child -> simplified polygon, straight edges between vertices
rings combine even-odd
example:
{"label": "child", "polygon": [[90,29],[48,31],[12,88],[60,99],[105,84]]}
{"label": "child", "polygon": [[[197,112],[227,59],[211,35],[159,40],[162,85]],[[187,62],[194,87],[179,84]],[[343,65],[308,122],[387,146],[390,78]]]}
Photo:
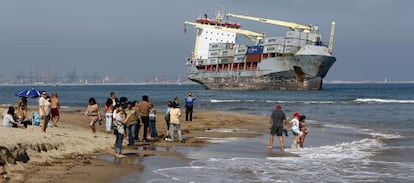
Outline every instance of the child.
{"label": "child", "polygon": [[114,117],[115,121],[114,124],[116,128],[115,130],[116,135],[115,148],[115,156],[119,158],[122,158],[126,156],[122,154],[122,142],[124,138],[125,133],[126,115],[123,108],[120,106],[119,106],[116,111],[117,112],[115,116]]}
{"label": "child", "polygon": [[299,137],[299,142],[298,142],[301,148],[303,148],[303,144],[305,139],[305,135],[306,136],[308,132],[307,133],[307,128],[305,122],[306,117],[307,116],[303,115],[299,117],[299,128],[302,133],[302,136]]}

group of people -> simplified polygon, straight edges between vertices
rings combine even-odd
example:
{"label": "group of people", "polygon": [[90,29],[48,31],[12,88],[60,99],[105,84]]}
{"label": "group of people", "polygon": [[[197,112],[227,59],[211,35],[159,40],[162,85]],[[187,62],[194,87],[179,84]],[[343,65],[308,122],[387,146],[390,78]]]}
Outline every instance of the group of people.
{"label": "group of people", "polygon": [[305,140],[305,138],[308,132],[305,124],[306,116],[304,115],[300,115],[297,111],[293,115],[293,119],[287,121],[286,115],[282,109],[281,105],[277,104],[270,117],[269,124],[270,133],[269,138],[269,145],[267,146],[268,150],[273,148],[274,136],[277,135],[280,147],[280,150],[284,151],[284,145],[283,132],[287,137],[289,129],[293,133],[294,137],[293,143],[296,148],[302,148]]}
{"label": "group of people", "polygon": [[[128,142],[128,146],[132,146],[135,142],[140,140],[138,136],[142,125],[143,134],[142,141],[149,142],[158,138],[158,133],[156,127],[156,109],[155,109],[151,99],[146,95],[142,95],[142,101],[135,101],[131,102],[125,97],[117,98],[115,92],[111,92],[105,103],[104,109],[106,130],[109,134],[113,131],[116,136],[115,145],[115,155],[118,157],[123,157],[122,152],[122,142],[126,135],[127,136]],[[167,128],[164,140],[168,142],[174,142],[174,129],[177,129],[178,142],[183,142],[182,132],[180,126],[180,122],[181,112],[179,108],[179,97],[174,97],[173,101],[168,101],[167,106],[164,112]],[[87,119],[89,128],[91,129],[94,137],[96,137],[96,131],[95,124],[104,120],[101,115],[99,106],[94,98],[91,97],[85,111],[85,118]],[[186,116],[186,121],[192,121],[193,107],[195,96],[191,93],[185,98]]]}
{"label": "group of people", "polygon": [[[51,96],[47,95],[46,91],[40,91],[40,97],[38,102],[39,106],[39,110],[37,114],[38,114],[42,124],[42,131],[45,132],[48,126],[49,121],[52,120],[53,126],[57,127],[57,123],[59,122],[60,117],[59,113],[60,105],[58,96],[56,92],[52,92]],[[27,125],[32,124],[33,120],[28,118],[28,104],[27,97],[20,97],[20,98],[16,107],[9,106],[2,116],[3,118],[3,126],[6,127],[23,128],[27,128]]]}

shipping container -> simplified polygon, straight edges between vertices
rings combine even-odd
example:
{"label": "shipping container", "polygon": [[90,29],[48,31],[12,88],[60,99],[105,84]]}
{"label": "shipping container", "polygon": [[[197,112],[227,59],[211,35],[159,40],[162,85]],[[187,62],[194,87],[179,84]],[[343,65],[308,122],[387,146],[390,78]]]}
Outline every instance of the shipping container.
{"label": "shipping container", "polygon": [[232,49],[224,49],[226,50],[221,50],[219,56],[221,57],[225,57],[234,56],[234,50]]}
{"label": "shipping container", "polygon": [[240,45],[235,45],[235,50],[234,54],[237,55],[245,55],[247,52],[248,46],[243,44],[238,44]]}
{"label": "shipping container", "polygon": [[300,37],[300,32],[298,31],[287,31],[285,37],[286,38],[295,38],[299,39]]}
{"label": "shipping container", "polygon": [[289,46],[287,47],[291,46],[294,46],[299,47],[299,39],[289,38],[290,39],[286,39],[285,42],[285,46]]}
{"label": "shipping container", "polygon": [[219,57],[218,63],[221,64],[226,64],[233,63],[233,57],[221,57],[220,59]]}
{"label": "shipping container", "polygon": [[259,54],[263,53],[263,46],[250,46],[249,48],[248,46],[247,54]]}
{"label": "shipping container", "polygon": [[305,32],[301,32],[300,35],[300,39],[303,40],[308,40],[309,33]]}
{"label": "shipping container", "polygon": [[241,63],[245,62],[245,55],[238,55],[234,56],[234,63]]}
{"label": "shipping container", "polygon": [[233,49],[234,44],[232,43],[210,43],[209,46],[209,50],[218,50],[229,49]]}
{"label": "shipping container", "polygon": [[283,45],[285,41],[283,40],[286,38],[282,37],[266,37],[268,38],[264,38],[262,41],[262,44],[265,45]]}
{"label": "shipping container", "polygon": [[213,65],[218,64],[218,60],[220,59],[217,58],[210,58],[207,60],[207,64],[205,65]]}
{"label": "shipping container", "polygon": [[246,55],[246,57],[245,61],[248,62],[260,62],[262,57],[262,56],[261,52],[260,54],[252,54]]}
{"label": "shipping container", "polygon": [[224,57],[233,56],[234,56],[234,50],[230,49],[225,49],[223,50],[210,50],[208,54],[208,58]]}
{"label": "shipping container", "polygon": [[283,53],[284,47],[285,46],[279,45],[267,45],[269,46],[264,46],[263,53]]}
{"label": "shipping container", "polygon": [[217,50],[210,50],[208,53],[208,58],[215,58],[219,57],[219,52],[221,51]]}

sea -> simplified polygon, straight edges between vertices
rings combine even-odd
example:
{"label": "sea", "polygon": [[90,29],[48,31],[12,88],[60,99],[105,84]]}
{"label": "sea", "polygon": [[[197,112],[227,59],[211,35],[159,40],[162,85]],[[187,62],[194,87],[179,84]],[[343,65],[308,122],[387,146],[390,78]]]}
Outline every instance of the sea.
{"label": "sea", "polygon": [[[119,97],[127,97],[129,101],[140,100],[144,94],[153,100],[155,107],[163,108],[175,95],[182,99],[191,91],[196,97],[195,109],[226,111],[269,116],[277,103],[281,105],[286,115],[290,117],[296,112],[306,115],[309,133],[306,137],[304,148],[296,149],[291,146],[293,135],[285,137],[286,153],[279,152],[277,140],[273,150],[267,150],[268,134],[266,133],[256,138],[209,138],[212,143],[204,147],[172,147],[168,149],[161,147],[155,147],[160,151],[178,151],[188,158],[183,161],[174,157],[150,156],[145,158],[138,156],[117,160],[110,155],[99,157],[105,160],[112,161],[118,166],[140,166],[144,161],[146,167],[114,180],[114,182],[274,182],[414,182],[414,84],[392,83],[381,83],[369,84],[324,84],[320,91],[218,91],[206,90],[200,85],[193,84],[171,85],[66,85],[34,86],[0,86],[0,106],[17,105],[18,98],[13,95],[20,90],[33,87],[50,92],[57,92],[63,109],[86,107],[89,98],[94,97],[102,106],[112,90]],[[212,130],[228,132],[247,129],[210,129]],[[38,100],[29,98],[29,105],[36,106]],[[263,125],[267,125],[269,121],[263,121]]]}

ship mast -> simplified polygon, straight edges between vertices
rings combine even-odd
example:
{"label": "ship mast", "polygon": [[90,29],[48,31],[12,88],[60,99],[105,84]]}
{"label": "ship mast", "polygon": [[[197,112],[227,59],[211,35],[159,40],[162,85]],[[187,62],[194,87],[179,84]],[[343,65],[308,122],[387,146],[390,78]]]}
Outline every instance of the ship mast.
{"label": "ship mast", "polygon": [[332,53],[333,48],[334,38],[335,24],[336,24],[335,21],[332,21],[331,27],[331,31],[330,36],[328,48],[329,48],[329,52]]}

